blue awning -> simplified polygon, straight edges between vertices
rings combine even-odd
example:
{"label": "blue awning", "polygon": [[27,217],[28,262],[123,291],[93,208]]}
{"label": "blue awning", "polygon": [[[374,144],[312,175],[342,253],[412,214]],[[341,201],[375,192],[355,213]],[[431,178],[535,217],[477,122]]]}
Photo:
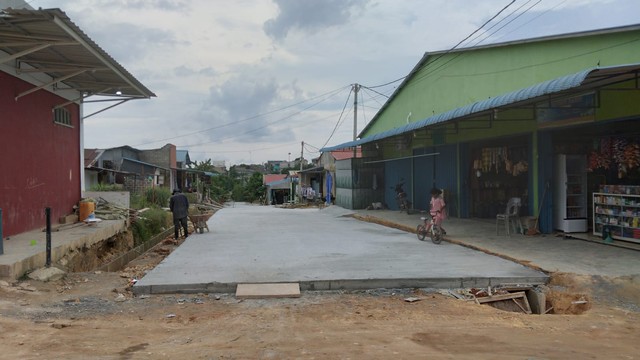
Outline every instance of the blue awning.
{"label": "blue awning", "polygon": [[560,77],[531,86],[461,107],[408,124],[363,138],[334,146],[321,148],[319,152],[324,152],[353,147],[399,135],[452,120],[489,110],[505,106],[580,87],[589,78],[601,73],[607,76],[614,74],[623,74],[640,70],[640,63],[598,68],[590,68],[577,73]]}

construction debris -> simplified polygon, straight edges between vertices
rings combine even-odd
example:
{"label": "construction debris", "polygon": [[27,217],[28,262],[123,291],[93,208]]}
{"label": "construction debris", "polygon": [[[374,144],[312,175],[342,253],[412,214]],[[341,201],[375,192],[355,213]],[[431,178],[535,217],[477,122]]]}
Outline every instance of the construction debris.
{"label": "construction debris", "polygon": [[545,302],[546,302],[544,293],[535,288],[536,286],[524,284],[506,284],[491,288],[490,286],[484,289],[475,288],[452,290],[440,290],[439,293],[446,296],[450,296],[461,300],[472,301],[478,304],[486,304],[505,311],[520,312],[527,314],[543,314],[547,313]]}
{"label": "construction debris", "polygon": [[407,297],[409,298],[405,298],[404,301],[407,302],[411,303],[416,302],[421,300],[421,298],[417,297]]}
{"label": "construction debris", "polygon": [[95,201],[96,205],[96,208],[94,212],[96,217],[103,220],[114,220],[127,219],[133,223],[137,219],[138,211],[134,209],[125,208],[110,202],[101,197],[100,197]]}

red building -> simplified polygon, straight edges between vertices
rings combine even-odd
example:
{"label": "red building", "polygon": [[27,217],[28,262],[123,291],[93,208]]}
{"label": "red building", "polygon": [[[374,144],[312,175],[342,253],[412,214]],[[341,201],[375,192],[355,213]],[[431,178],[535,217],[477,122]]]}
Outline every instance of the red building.
{"label": "red building", "polygon": [[83,115],[83,103],[93,100],[114,101],[116,105],[128,100],[154,97],[155,95],[137,80],[95,43],[60,10],[6,9],[0,11],[0,127],[0,153],[2,157],[2,169],[0,173],[0,208],[2,212],[2,233],[5,237],[42,227],[45,223],[44,209],[50,206],[53,224],[60,217],[71,213],[81,197],[84,164],[83,141],[83,120],[93,114]]}

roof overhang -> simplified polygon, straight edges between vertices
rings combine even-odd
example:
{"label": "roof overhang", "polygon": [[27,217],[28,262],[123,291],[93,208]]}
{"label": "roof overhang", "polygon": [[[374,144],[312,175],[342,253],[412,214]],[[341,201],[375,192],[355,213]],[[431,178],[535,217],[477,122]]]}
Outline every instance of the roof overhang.
{"label": "roof overhang", "polygon": [[324,173],[325,171],[324,167],[322,166],[317,166],[319,167],[307,168],[309,169],[304,169],[298,172],[299,174],[303,174],[320,173]]}
{"label": "roof overhang", "polygon": [[[32,10],[28,9],[9,9],[0,10],[0,65],[10,65],[18,75],[26,75],[37,83],[34,87],[16,95],[17,100],[43,88],[54,91],[74,90],[79,97],[57,107],[67,106],[70,102],[95,102],[112,101],[117,103],[109,108],[133,99],[146,99],[156,96],[95,43],[59,9]],[[86,99],[94,96],[100,96],[100,100]]]}
{"label": "roof overhang", "polygon": [[557,78],[488,99],[483,100],[411,123],[366,137],[334,146],[322,148],[321,152],[350,148],[400,135],[409,134],[416,130],[431,127],[455,120],[469,118],[492,112],[497,109],[531,105],[541,101],[554,99],[595,90],[604,87],[632,80],[640,83],[640,63],[599,68],[590,68],[577,73]]}

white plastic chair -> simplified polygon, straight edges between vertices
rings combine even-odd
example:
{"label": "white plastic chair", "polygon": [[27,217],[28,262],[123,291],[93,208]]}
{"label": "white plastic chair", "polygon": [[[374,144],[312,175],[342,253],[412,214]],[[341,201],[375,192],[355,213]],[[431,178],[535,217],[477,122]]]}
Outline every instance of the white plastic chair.
{"label": "white plastic chair", "polygon": [[513,223],[515,228],[516,224],[521,230],[519,215],[519,211],[521,206],[521,198],[515,197],[508,200],[505,213],[499,214],[496,215],[496,234],[499,235],[499,226],[501,222],[504,224],[506,235],[511,236],[511,224]]}

